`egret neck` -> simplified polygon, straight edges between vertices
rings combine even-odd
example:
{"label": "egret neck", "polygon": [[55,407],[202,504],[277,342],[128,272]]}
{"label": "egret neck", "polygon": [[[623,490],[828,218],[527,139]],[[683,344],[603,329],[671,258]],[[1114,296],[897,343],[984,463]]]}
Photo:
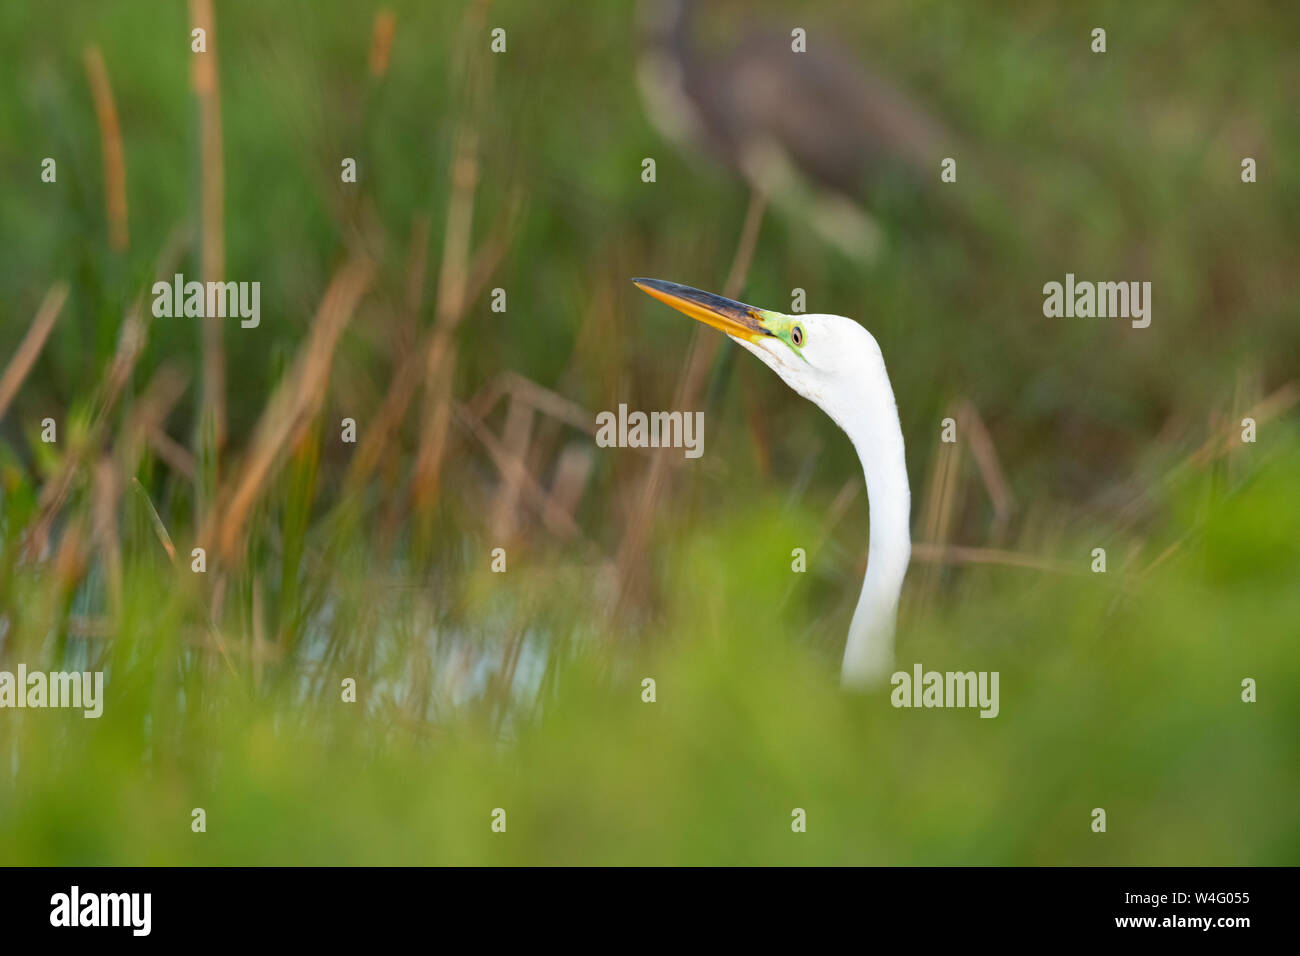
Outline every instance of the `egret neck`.
{"label": "egret neck", "polygon": [[895,623],[899,597],[910,558],[910,492],[905,461],[904,442],[894,397],[886,376],[883,383],[868,381],[854,415],[832,416],[850,437],[863,467],[869,506],[869,541],[866,573],[847,637],[841,675],[845,687],[865,687],[885,681],[892,670]]}

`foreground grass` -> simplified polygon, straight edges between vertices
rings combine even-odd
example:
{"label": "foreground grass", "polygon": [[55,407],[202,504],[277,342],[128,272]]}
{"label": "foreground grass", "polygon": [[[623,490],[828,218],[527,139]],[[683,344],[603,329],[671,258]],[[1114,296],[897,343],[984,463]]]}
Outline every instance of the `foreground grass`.
{"label": "foreground grass", "polygon": [[[730,516],[671,551],[673,607],[644,653],[619,640],[556,640],[556,657],[536,709],[523,693],[471,702],[435,725],[406,722],[374,669],[360,675],[358,704],[342,703],[337,687],[349,664],[325,661],[321,690],[304,698],[295,677],[310,670],[304,662],[282,668],[260,691],[216,666],[193,669],[193,653],[170,638],[185,603],[164,575],[136,577],[131,588],[142,612],[115,637],[104,717],[95,722],[49,710],[5,715],[15,764],[0,790],[0,861],[7,863],[767,863],[1294,864],[1300,852],[1300,827],[1292,803],[1300,778],[1297,748],[1300,592],[1296,588],[1300,454],[1293,449],[1213,505],[1193,539],[1138,584],[1130,570],[1075,576],[991,570],[956,610],[920,615],[901,640],[900,665],[1000,671],[1001,713],[983,720],[973,710],[894,710],[884,692],[859,697],[837,691],[833,658],[792,637],[819,611],[804,595],[782,605],[790,577],[782,535],[799,526]],[[535,620],[559,626],[571,594],[534,600]],[[1170,505],[1201,506],[1211,481],[1192,481]],[[529,587],[530,571],[522,567],[500,579],[502,589]],[[489,649],[502,632],[480,628],[469,640]],[[1258,681],[1258,703],[1241,702],[1242,678]],[[791,833],[791,810],[807,810],[808,833]],[[1109,814],[1104,836],[1089,830],[1095,806]],[[656,678],[657,702],[642,703],[641,679]],[[490,831],[492,809],[506,809],[507,833]],[[207,832],[189,830],[194,807],[207,810]]]}

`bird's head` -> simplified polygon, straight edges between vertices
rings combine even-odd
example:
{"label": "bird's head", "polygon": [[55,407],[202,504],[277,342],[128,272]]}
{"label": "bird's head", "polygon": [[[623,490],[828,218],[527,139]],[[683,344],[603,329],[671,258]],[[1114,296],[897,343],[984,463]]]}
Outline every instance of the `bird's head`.
{"label": "bird's head", "polygon": [[821,407],[840,427],[853,434],[848,424],[865,411],[855,404],[886,397],[892,407],[893,399],[881,352],[873,336],[856,321],[842,316],[827,314],[801,314],[791,315],[765,310],[686,286],[660,280],[643,278],[632,280],[643,291],[687,315],[724,332],[775,371],[793,390]]}

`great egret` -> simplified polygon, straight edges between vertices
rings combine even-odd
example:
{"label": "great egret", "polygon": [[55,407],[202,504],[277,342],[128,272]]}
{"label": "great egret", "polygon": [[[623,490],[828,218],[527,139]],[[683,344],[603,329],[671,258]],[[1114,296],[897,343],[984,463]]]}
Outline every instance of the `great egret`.
{"label": "great egret", "polygon": [[694,288],[660,280],[641,278],[632,280],[643,291],[683,313],[721,331],[773,369],[791,389],[816,404],[850,437],[863,467],[869,499],[870,536],[866,574],[846,643],[840,676],[845,687],[862,687],[880,683],[892,670],[894,632],[899,596],[910,558],[910,491],[906,469],[904,442],[894,396],[879,347],[873,336],[856,321],[833,314],[785,314],[760,309]]}

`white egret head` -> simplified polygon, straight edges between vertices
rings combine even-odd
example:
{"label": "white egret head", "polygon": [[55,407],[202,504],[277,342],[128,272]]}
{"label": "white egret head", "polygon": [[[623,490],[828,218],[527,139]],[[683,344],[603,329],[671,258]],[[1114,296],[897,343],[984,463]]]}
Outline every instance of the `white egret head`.
{"label": "white egret head", "polygon": [[897,427],[897,411],[881,351],[873,335],[855,320],[832,314],[786,314],[762,309],[679,284],[653,279],[634,279],[634,283],[645,292],[684,313],[722,331],[769,366],[793,390],[822,408],[855,442],[869,430],[873,418],[891,419]]}

